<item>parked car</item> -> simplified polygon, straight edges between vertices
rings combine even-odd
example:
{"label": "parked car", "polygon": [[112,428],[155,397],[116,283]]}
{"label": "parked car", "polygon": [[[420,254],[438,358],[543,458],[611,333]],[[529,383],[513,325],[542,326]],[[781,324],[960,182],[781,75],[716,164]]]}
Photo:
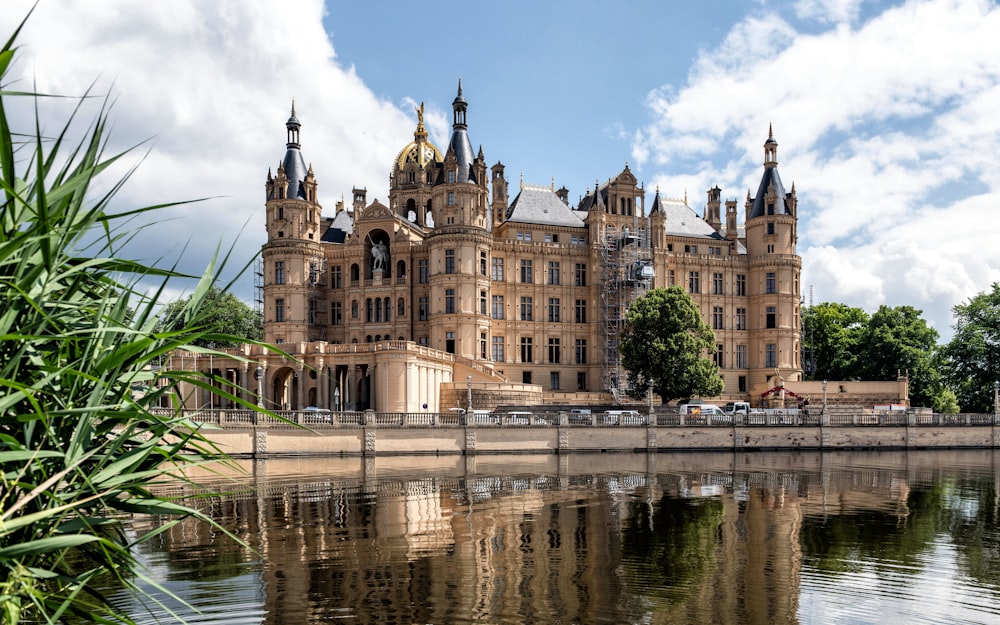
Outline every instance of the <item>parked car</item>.
{"label": "parked car", "polygon": [[313,406],[309,406],[303,409],[303,422],[310,423],[330,423],[332,420],[332,414],[329,409]]}
{"label": "parked car", "polygon": [[645,425],[645,418],[642,414],[635,410],[610,410],[603,413],[601,423],[605,424],[638,425]]}

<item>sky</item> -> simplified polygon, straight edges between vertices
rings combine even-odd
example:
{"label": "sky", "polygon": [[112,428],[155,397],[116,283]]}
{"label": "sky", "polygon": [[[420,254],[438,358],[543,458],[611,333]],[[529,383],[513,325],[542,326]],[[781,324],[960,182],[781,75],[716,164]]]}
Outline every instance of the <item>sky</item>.
{"label": "sky", "polygon": [[[952,309],[1000,280],[1000,114],[1000,5],[986,0],[708,0],[701,2],[582,0],[489,3],[316,0],[172,0],[168,2],[41,0],[18,39],[21,47],[5,88],[77,96],[87,91],[111,100],[110,152],[133,148],[122,167],[138,166],[115,202],[123,208],[207,198],[166,210],[125,252],[200,275],[218,249],[233,251],[226,278],[254,257],[264,242],[264,186],[268,170],[275,170],[285,151],[285,123],[295,102],[304,160],[313,165],[326,215],[357,186],[386,203],[391,162],[412,138],[421,101],[432,142],[446,147],[458,81],[468,102],[469,137],[490,164],[502,162],[514,193],[519,182],[569,188],[572,202],[628,165],[645,186],[648,208],[657,189],[664,198],[683,198],[702,215],[709,189],[717,185],[741,207],[762,176],[763,144],[773,127],[782,179],[797,194],[804,303],[840,302],[872,312],[881,305],[917,307],[944,342],[952,337]],[[58,129],[73,99],[47,99],[38,103],[44,128]],[[11,34],[35,0],[5,0],[0,35]],[[7,103],[15,123],[32,124],[31,102]],[[235,281],[236,294],[252,304],[253,279],[250,271]],[[103,100],[96,96],[84,109],[96,114]],[[168,294],[179,297],[188,286],[178,281]]]}

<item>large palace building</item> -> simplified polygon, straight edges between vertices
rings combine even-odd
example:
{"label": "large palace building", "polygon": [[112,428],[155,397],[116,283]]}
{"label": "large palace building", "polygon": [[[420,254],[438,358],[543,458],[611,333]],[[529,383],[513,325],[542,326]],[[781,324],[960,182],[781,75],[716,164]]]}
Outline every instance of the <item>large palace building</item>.
{"label": "large palace building", "polygon": [[800,380],[800,257],[796,254],[797,206],[795,187],[786,193],[777,169],[777,142],[770,132],[764,144],[763,173],[755,196],[746,195],[741,225],[736,200],[723,200],[720,188],[711,188],[701,217],[683,201],[648,196],[628,166],[571,205],[568,189],[522,184],[511,189],[503,164],[488,165],[482,149],[473,150],[467,120],[468,105],[458,84],[450,142],[443,149],[429,142],[421,107],[412,141],[402,147],[391,166],[387,204],[369,200],[366,189],[353,188],[353,202],[325,213],[319,199],[317,176],[302,154],[299,120],[293,110],[287,122],[286,152],[276,172],[268,172],[266,184],[266,231],[260,276],[265,340],[294,358],[245,350],[255,363],[227,370],[234,383],[257,388],[266,406],[295,409],[310,405],[343,410],[371,409],[394,412],[443,411],[466,402],[467,392],[487,409],[503,403],[623,403],[629,375],[622,368],[618,349],[628,305],[650,288],[679,285],[688,291],[717,336],[713,357],[724,377],[724,399],[743,399],[772,385],[772,375],[788,381]]}

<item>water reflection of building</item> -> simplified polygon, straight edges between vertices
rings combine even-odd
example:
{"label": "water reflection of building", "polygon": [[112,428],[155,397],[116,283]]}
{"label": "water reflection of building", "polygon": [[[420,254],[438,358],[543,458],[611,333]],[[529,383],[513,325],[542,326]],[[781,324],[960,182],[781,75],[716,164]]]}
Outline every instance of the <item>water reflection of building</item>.
{"label": "water reflection of building", "polygon": [[[642,618],[651,623],[751,623],[796,622],[803,557],[800,534],[805,519],[867,511],[892,516],[906,516],[906,477],[897,470],[783,475],[777,472],[633,473],[608,475],[454,476],[419,479],[358,479],[266,482],[261,492],[212,499],[213,514],[259,551],[267,561],[262,576],[268,623],[307,623],[348,616],[361,623],[443,623],[459,621],[493,622],[500,616],[520,615],[524,621],[545,622],[556,614],[565,622],[634,622]],[[630,551],[628,527],[645,527],[650,534],[687,530],[681,525],[669,527],[658,513],[700,496],[721,513],[708,517],[707,540],[693,544],[707,554],[687,553],[687,558],[706,557],[707,565],[678,592],[663,589],[679,580],[629,574],[637,552]],[[166,533],[169,547],[180,550],[225,540],[197,524],[185,522]],[[639,563],[664,570],[660,562]]]}

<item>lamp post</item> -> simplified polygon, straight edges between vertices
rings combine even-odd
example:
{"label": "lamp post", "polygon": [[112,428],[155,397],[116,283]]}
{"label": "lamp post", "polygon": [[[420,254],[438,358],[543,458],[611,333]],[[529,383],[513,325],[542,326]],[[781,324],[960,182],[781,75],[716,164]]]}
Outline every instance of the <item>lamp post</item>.
{"label": "lamp post", "polygon": [[1000,412],[1000,406],[997,405],[1000,404],[1000,381],[994,381],[993,385],[994,389],[994,397],[993,402],[994,408],[992,421],[994,425],[997,423],[997,413]]}
{"label": "lamp post", "polygon": [[827,381],[825,378],[822,383],[823,395],[822,421],[824,425],[827,423]]}
{"label": "lamp post", "polygon": [[258,365],[255,372],[255,378],[257,381],[257,406],[262,408],[263,404],[262,389],[263,371],[264,371],[262,366]]}

